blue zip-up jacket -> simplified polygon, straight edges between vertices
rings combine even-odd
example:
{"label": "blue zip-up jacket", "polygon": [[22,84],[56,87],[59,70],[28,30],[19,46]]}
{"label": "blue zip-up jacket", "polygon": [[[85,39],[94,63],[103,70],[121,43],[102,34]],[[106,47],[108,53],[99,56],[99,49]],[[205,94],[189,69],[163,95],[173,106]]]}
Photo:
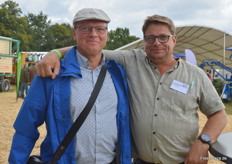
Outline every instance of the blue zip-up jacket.
{"label": "blue zip-up jacket", "polygon": [[[61,61],[61,69],[59,75],[53,80],[50,78],[43,78],[36,76],[35,77],[16,119],[14,126],[16,132],[14,133],[9,159],[9,164],[25,164],[39,136],[39,132],[37,128],[46,122],[47,135],[41,145],[41,154],[42,160],[46,162],[51,161],[52,157],[59,145],[71,126],[71,119],[69,109],[69,104],[71,85],[71,77],[80,78],[82,77],[79,65],[78,65],[76,57],[76,47],[73,47],[67,54],[64,60]],[[108,71],[112,78],[118,97],[118,106],[117,119],[118,137],[117,154],[120,164],[127,164],[131,163],[131,150],[130,133],[129,110],[127,87],[124,69],[114,61],[111,60],[106,62],[108,67]],[[72,140],[65,152],[57,163],[60,164],[76,164],[75,157],[74,141]]]}

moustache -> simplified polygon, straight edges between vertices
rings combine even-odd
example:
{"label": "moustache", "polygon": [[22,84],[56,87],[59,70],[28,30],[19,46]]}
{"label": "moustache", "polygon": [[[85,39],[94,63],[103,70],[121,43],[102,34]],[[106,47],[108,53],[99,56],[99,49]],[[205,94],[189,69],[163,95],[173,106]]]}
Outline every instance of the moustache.
{"label": "moustache", "polygon": [[152,49],[157,50],[165,50],[165,47],[161,46],[153,46]]}

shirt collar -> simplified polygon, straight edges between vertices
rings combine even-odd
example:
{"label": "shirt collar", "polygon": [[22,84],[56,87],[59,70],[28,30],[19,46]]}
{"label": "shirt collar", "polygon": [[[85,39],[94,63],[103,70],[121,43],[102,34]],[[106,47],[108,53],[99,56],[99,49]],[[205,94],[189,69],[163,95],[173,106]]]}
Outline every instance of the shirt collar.
{"label": "shirt collar", "polygon": [[[80,66],[85,68],[90,69],[89,62],[87,58],[85,57],[76,49],[76,54],[77,60]],[[101,67],[105,62],[105,56],[106,55],[102,54],[102,57],[100,65]]]}
{"label": "shirt collar", "polygon": [[[175,60],[177,61],[174,67],[172,67],[174,68],[170,70],[170,71],[174,70],[178,68],[181,62],[182,62],[184,61],[180,58],[176,58],[175,56]],[[147,56],[145,60],[148,62],[146,63],[149,63],[153,68],[157,68],[157,66],[153,63],[151,61]]]}

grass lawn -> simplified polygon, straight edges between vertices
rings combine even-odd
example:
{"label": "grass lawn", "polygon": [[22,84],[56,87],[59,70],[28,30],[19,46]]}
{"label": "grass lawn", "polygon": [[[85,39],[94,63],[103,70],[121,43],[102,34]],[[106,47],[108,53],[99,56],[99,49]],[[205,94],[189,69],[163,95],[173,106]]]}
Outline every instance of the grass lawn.
{"label": "grass lawn", "polygon": [[226,107],[226,111],[228,115],[232,115],[232,99],[230,102],[224,103],[225,107]]}

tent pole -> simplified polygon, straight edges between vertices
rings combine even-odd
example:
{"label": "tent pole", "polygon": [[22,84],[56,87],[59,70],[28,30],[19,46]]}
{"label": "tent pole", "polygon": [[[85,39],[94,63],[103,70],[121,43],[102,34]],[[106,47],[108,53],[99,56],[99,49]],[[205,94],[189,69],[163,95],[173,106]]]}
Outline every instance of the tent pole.
{"label": "tent pole", "polygon": [[[223,54],[224,54],[223,59],[223,64],[225,65],[226,64],[225,61],[225,45],[226,41],[225,37],[226,35],[224,31],[224,41]],[[223,75],[225,78],[225,72],[223,68]]]}

